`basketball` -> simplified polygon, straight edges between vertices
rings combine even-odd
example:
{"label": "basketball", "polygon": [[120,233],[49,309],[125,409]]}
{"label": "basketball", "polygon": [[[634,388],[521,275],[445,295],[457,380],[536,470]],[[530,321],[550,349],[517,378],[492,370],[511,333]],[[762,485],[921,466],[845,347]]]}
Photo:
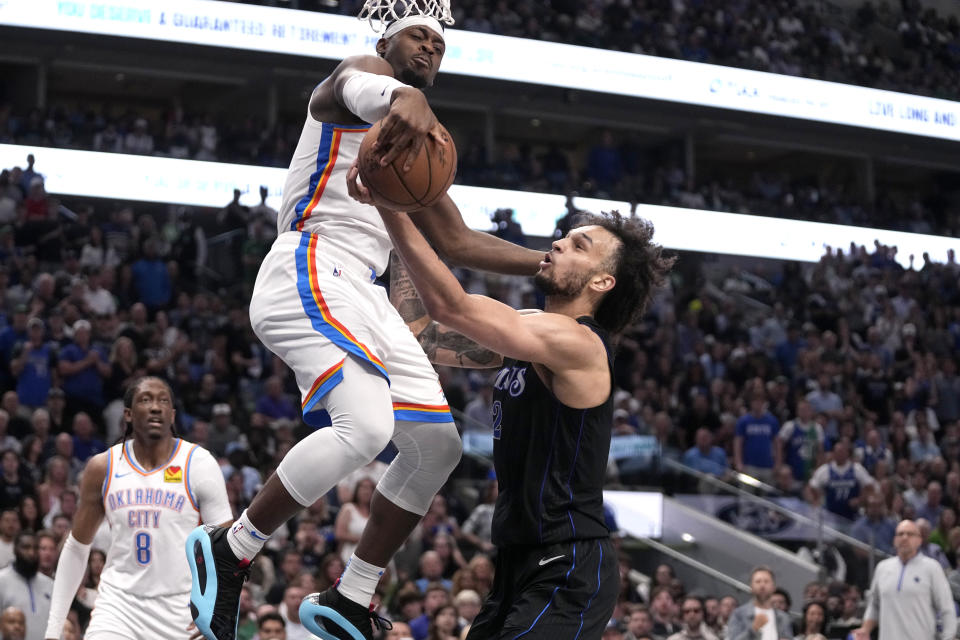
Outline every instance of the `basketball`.
{"label": "basketball", "polygon": [[373,124],[362,141],[359,152],[359,171],[361,180],[368,189],[377,204],[397,211],[413,211],[433,205],[445,194],[455,178],[457,165],[457,153],[452,137],[441,124],[440,128],[445,144],[440,144],[429,136],[408,172],[403,172],[403,164],[406,153],[402,153],[389,165],[381,166],[373,148],[381,129],[381,122]]}

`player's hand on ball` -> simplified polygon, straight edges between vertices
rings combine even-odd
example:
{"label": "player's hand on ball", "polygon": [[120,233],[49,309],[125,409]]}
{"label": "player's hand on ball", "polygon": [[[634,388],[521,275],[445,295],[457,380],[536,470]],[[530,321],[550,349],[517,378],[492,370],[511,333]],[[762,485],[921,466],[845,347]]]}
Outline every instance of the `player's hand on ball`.
{"label": "player's hand on ball", "polygon": [[439,144],[443,144],[437,128],[439,122],[421,91],[412,88],[398,91],[388,114],[382,123],[382,128],[375,147],[376,151],[383,154],[380,160],[380,166],[387,166],[398,158],[403,157],[403,171],[409,171],[420,152],[428,135],[435,138]]}
{"label": "player's hand on ball", "polygon": [[349,168],[346,177],[348,194],[354,199],[365,204],[375,204],[370,192],[363,184],[359,177],[359,158],[357,158]]}

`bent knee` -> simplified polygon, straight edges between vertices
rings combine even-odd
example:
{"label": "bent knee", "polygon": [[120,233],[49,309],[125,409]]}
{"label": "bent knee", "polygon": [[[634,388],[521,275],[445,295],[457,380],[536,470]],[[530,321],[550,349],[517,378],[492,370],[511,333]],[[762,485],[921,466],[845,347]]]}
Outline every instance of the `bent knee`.
{"label": "bent knee", "polygon": [[462,441],[455,424],[451,422],[434,423],[426,436],[422,441],[433,459],[441,462],[448,467],[447,472],[452,471],[460,461],[462,453]]}
{"label": "bent knee", "polygon": [[385,422],[375,418],[368,420],[362,415],[355,419],[351,419],[345,424],[334,424],[333,428],[337,429],[338,435],[354,453],[357,460],[362,460],[361,464],[365,464],[371,461],[387,447],[391,440],[393,429],[393,424],[389,419]]}

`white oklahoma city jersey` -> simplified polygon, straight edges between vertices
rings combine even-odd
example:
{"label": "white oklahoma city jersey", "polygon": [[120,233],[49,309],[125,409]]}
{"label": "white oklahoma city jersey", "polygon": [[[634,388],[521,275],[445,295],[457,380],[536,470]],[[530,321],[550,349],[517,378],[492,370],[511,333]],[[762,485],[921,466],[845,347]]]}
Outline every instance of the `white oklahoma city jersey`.
{"label": "white oklahoma city jersey", "polygon": [[357,156],[361,142],[371,125],[349,125],[320,122],[311,115],[308,108],[306,120],[289,168],[278,218],[278,235],[291,231],[300,231],[319,236],[322,242],[328,242],[351,254],[365,264],[371,265],[379,275],[386,269],[392,244],[388,234],[375,207],[358,202],[349,196],[346,186],[346,173]]}
{"label": "white oklahoma city jersey", "polygon": [[111,447],[103,490],[103,499],[107,522],[110,526],[110,542],[101,581],[126,594],[148,598],[190,592],[191,576],[185,557],[184,547],[187,536],[200,522],[218,524],[233,520],[221,469],[210,453],[198,445],[176,438],[173,453],[165,463],[153,469],[145,469],[135,458],[132,439]]}

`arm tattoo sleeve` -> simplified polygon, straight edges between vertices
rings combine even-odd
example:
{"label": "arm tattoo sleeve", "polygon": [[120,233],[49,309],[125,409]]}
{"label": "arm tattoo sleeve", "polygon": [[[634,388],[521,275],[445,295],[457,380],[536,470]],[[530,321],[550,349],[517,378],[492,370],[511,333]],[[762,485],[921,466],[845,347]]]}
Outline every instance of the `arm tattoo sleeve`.
{"label": "arm tattoo sleeve", "polygon": [[405,266],[396,253],[392,253],[390,263],[390,301],[407,324],[428,316]]}
{"label": "arm tattoo sleeve", "polygon": [[431,320],[403,263],[394,252],[391,258],[390,271],[390,301],[408,325],[426,323],[416,336],[428,359],[435,364],[467,368],[486,368],[498,366],[503,360],[502,356],[459,333]]}

